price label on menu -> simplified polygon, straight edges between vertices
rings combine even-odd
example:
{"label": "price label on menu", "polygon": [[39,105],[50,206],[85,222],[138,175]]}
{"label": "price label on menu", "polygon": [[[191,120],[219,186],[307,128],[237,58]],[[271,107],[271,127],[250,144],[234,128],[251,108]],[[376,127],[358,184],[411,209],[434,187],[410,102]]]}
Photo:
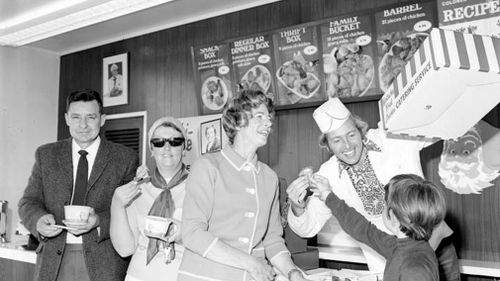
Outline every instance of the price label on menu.
{"label": "price label on menu", "polygon": [[341,98],[352,97],[357,97],[378,94],[375,69],[376,47],[376,43],[372,33],[372,18],[368,15],[351,15],[349,16],[335,17],[320,25],[321,38],[323,54],[323,65],[324,81],[328,97],[337,97]]}
{"label": "price label on menu", "polygon": [[273,63],[274,63],[273,57],[272,40],[271,35],[257,35],[250,37],[236,40],[230,43],[233,67],[235,75],[234,76],[238,84],[240,89],[245,89],[260,90],[274,100],[275,94],[272,72],[274,73]]}
{"label": "price label on menu", "polygon": [[232,91],[233,89],[231,82],[231,68],[228,44],[216,44],[202,47],[193,48],[194,61],[195,65],[195,74],[199,90],[198,95],[201,102],[201,108],[202,114],[216,113],[221,111],[224,106],[233,95]]}
{"label": "price label on menu", "polygon": [[302,25],[293,27],[275,32],[273,36],[275,44],[275,49],[276,71],[275,76],[277,83],[278,105],[284,105],[301,103],[313,101],[319,101],[324,99],[321,89],[321,84],[319,68],[320,54],[318,47],[318,35],[315,26]]}

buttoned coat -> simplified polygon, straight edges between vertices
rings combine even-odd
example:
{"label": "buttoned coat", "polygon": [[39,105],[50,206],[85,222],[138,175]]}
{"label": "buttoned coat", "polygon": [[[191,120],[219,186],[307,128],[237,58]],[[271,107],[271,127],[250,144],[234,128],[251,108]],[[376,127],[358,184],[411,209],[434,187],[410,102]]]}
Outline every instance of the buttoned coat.
{"label": "buttoned coat", "polygon": [[[64,217],[64,205],[70,204],[73,186],[72,138],[40,146],[35,153],[35,163],[25,191],[18,205],[20,217],[23,223],[41,242],[36,251],[37,257],[34,280],[41,281],[52,281],[56,280],[66,243],[67,231],[62,231],[59,235],[49,238],[42,238],[36,230],[37,221],[44,215],[53,214],[57,224],[61,224]],[[121,145],[110,142],[102,139],[91,172],[85,197],[85,205],[92,207],[99,217],[99,233],[96,227],[89,232],[82,235],[84,256],[90,279],[94,281],[110,281],[123,280],[128,266],[128,259],[121,258],[113,247],[109,235],[110,207],[112,198],[115,188],[133,179],[138,163],[138,156],[133,150]]]}

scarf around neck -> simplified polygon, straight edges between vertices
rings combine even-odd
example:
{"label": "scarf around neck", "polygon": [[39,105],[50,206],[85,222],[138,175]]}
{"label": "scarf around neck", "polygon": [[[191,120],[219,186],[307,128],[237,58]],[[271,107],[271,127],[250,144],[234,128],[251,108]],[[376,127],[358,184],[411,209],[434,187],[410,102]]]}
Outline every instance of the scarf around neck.
{"label": "scarf around neck", "polygon": [[364,209],[368,215],[375,216],[381,215],[383,211],[385,203],[384,196],[385,192],[383,186],[376,175],[368,155],[368,151],[374,151],[381,152],[381,150],[372,140],[364,143],[360,161],[354,165],[348,164],[339,159],[338,158],[339,168],[339,178],[344,170],[346,171],[357,194],[363,205]]}
{"label": "scarf around neck", "polygon": [[[171,189],[184,181],[188,175],[188,171],[183,163],[180,169],[172,178],[168,183],[166,181],[160,173],[157,167],[151,178],[152,185],[163,190],[154,201],[148,215],[169,218],[171,218],[175,210],[175,205],[171,193]],[[165,263],[170,263],[175,257],[175,250],[174,243],[168,243],[156,238],[151,238],[150,236],[148,244],[146,265],[148,265],[155,255],[159,252],[160,246],[166,251]]]}

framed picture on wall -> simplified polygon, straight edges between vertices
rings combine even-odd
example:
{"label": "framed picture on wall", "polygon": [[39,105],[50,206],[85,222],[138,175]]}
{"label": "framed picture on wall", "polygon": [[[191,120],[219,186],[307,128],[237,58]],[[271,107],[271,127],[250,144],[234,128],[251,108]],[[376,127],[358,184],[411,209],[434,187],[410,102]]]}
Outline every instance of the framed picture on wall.
{"label": "framed picture on wall", "polygon": [[222,150],[222,138],[221,119],[215,119],[205,122],[201,123],[200,128],[200,139],[201,137],[200,146],[200,150],[202,155],[206,153],[216,152]]}
{"label": "framed picture on wall", "polygon": [[128,104],[128,53],[107,57],[103,59],[103,103],[104,107],[114,106]]}

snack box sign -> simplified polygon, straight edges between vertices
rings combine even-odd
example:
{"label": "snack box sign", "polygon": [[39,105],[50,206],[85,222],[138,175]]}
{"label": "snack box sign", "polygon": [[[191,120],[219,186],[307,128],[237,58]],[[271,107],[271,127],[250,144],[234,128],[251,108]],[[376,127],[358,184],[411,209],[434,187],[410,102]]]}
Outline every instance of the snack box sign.
{"label": "snack box sign", "polygon": [[487,113],[500,102],[500,39],[486,36],[474,35],[434,28],[429,36],[389,87],[379,102],[380,114],[384,129],[392,133],[432,138],[455,139],[461,136]]}

